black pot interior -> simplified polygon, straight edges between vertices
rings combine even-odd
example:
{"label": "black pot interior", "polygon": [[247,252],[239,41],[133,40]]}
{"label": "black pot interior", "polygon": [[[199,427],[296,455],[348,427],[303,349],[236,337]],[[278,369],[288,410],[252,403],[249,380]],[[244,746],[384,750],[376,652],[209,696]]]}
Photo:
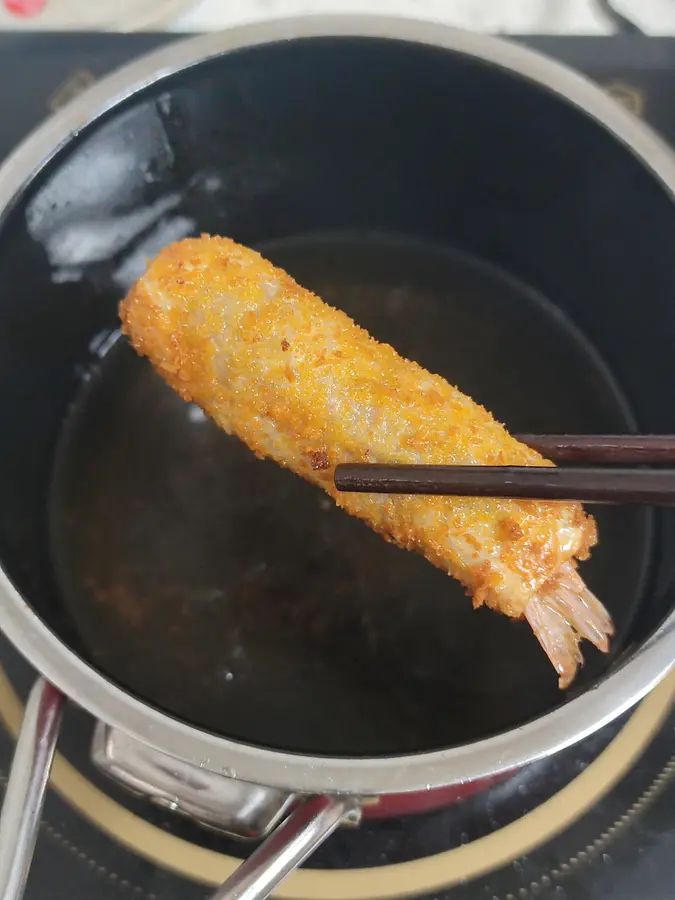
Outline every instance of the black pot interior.
{"label": "black pot interior", "polygon": [[[401,352],[457,384],[516,431],[675,431],[675,304],[675,208],[664,189],[627,149],[577,109],[526,80],[461,55],[408,43],[359,39],[291,41],[230,54],[171,77],[94,123],[44,167],[7,215],[0,231],[0,557],[14,584],[54,631],[97,668],[141,698],[194,724],[250,743],[327,754],[373,755],[426,750],[474,740],[522,723],[564,702],[553,672],[527,626],[472,606],[457,585],[421,559],[388,545],[289,472],[257,459],[180,400],[114,335],[117,302],[148,257],[173,238],[202,231],[226,234],[259,249]],[[673,607],[668,558],[674,518],[635,508],[598,509],[600,545],[582,572],[613,614],[618,630],[609,658],[586,647],[587,664],[568,697],[583,690],[638,644]]]}

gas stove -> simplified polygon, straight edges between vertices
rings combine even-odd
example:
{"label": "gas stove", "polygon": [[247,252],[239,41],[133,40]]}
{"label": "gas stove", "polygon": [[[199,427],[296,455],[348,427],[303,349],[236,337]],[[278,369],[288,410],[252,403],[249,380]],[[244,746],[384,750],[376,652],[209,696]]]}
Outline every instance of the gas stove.
{"label": "gas stove", "polygon": [[[529,900],[533,898],[627,900],[665,900],[672,895],[672,865],[675,843],[675,676],[656,689],[636,711],[553,759],[534,763],[511,778],[450,808],[397,820],[373,821],[336,833],[311,859],[307,866],[284,884],[278,897],[312,900],[365,900],[422,895],[445,900]],[[190,900],[208,895],[252,848],[135,797],[101,775],[90,760],[94,721],[74,707],[66,715],[27,894],[28,900],[135,897],[144,900]],[[5,34],[0,35],[0,92],[3,114],[0,132],[0,156],[4,156],[43,118],[108,71],[177,36],[153,34]],[[675,40],[628,35],[608,38],[529,38],[524,42],[581,70],[675,143]],[[24,702],[35,675],[9,644],[0,639],[0,786],[5,783]]]}

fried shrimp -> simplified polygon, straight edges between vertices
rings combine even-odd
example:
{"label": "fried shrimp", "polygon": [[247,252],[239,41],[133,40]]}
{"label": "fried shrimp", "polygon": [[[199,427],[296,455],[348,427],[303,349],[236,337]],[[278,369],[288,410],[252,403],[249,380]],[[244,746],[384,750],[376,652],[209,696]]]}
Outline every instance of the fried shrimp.
{"label": "fried shrimp", "polygon": [[134,346],[184,399],[197,403],[226,433],[237,435],[257,456],[270,458],[324,489],[338,505],[399,547],[416,551],[464,584],[476,607],[483,604],[510,617],[526,619],[558,673],[561,688],[569,685],[582,659],[578,643],[584,638],[606,652],[613,625],[603,605],[588,589],[576,570],[576,559],[584,559],[597,538],[594,521],[577,503],[398,495],[340,494],[333,485],[334,466],[350,462],[429,464],[544,466],[553,464],[513,438],[488,412],[440,377],[399,356],[392,347],[378,342],[342,312],[329,306],[255,252],[225,238],[204,236],[171,244],[158,255],[119,306],[124,331]]}

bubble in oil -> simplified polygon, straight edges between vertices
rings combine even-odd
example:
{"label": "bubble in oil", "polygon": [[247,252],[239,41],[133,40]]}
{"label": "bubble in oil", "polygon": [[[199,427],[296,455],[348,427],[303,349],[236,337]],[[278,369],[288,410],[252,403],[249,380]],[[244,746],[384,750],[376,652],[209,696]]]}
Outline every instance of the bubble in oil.
{"label": "bubble in oil", "polygon": [[202,409],[195,404],[189,404],[188,406],[187,413],[188,421],[193,424],[197,424],[206,421],[206,415]]}
{"label": "bubble in oil", "polygon": [[172,99],[170,94],[165,92],[157,98],[157,107],[161,114],[167,117],[171,115],[172,109]]}

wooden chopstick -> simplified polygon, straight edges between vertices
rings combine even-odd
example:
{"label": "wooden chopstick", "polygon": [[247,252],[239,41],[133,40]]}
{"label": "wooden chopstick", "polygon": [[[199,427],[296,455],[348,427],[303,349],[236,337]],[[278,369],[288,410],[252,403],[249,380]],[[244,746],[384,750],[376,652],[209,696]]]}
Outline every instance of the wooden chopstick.
{"label": "wooden chopstick", "polygon": [[675,464],[675,435],[617,435],[613,434],[593,435],[546,435],[522,434],[514,436],[520,441],[528,445],[556,463],[589,463],[626,465],[637,464]]}
{"label": "wooden chopstick", "polygon": [[339,491],[380,493],[443,495],[576,501],[592,503],[675,505],[675,469],[611,468],[617,464],[662,465],[675,462],[675,435],[518,435],[518,439],[541,452],[555,462],[584,463],[593,462],[600,465],[568,468],[540,467],[346,464],[335,467],[334,485]]}
{"label": "wooden chopstick", "polygon": [[580,501],[590,503],[646,504],[667,506],[675,504],[675,469],[640,469],[585,467],[574,468],[524,467],[449,466],[344,464],[335,468],[334,481],[337,490],[363,493],[414,494]]}

